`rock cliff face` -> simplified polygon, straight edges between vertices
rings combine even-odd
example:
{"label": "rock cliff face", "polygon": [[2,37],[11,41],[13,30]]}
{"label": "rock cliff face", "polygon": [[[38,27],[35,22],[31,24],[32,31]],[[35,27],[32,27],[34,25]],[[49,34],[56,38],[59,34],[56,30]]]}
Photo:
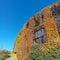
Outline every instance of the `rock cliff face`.
{"label": "rock cliff face", "polygon": [[17,55],[18,60],[27,60],[28,53],[31,51],[33,45],[37,43],[38,44],[41,46],[38,48],[44,51],[49,49],[47,48],[53,48],[57,46],[57,44],[60,44],[60,40],[59,36],[60,32],[60,27],[59,29],[60,23],[59,25],[60,21],[60,4],[58,3],[56,3],[52,5],[47,7],[48,8],[43,9],[42,11],[38,13],[34,16],[30,18],[28,22],[26,23],[21,31],[18,35],[14,45],[14,50],[13,50]]}

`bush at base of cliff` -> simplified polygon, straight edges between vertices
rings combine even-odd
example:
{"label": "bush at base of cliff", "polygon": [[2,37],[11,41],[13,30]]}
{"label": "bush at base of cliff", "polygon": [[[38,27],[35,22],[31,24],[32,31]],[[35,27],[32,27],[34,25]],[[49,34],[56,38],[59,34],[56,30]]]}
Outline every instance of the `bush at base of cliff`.
{"label": "bush at base of cliff", "polygon": [[53,49],[50,49],[49,52],[45,52],[41,51],[38,49],[39,45],[34,45],[32,49],[31,54],[30,52],[27,60],[60,60],[60,46],[57,47]]}
{"label": "bush at base of cliff", "polygon": [[5,50],[0,50],[0,60],[6,60],[6,58],[11,57],[9,56],[10,52]]}

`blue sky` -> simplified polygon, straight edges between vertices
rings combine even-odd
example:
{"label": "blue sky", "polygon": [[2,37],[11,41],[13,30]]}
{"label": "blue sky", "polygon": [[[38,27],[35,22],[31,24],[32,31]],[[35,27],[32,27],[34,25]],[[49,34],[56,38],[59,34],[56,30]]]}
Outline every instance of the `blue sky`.
{"label": "blue sky", "polygon": [[5,49],[11,51],[13,48],[15,40],[19,32],[22,28],[24,24],[28,21],[28,19],[39,11],[43,9],[45,7],[55,2],[57,0],[0,0],[0,47],[1,49]]}

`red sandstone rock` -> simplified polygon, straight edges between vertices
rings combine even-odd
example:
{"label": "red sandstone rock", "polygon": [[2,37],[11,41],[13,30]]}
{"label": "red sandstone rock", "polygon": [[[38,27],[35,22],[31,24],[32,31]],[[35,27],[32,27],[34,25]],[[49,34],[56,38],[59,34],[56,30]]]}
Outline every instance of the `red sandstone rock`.
{"label": "red sandstone rock", "polygon": [[[48,50],[49,47],[50,48],[56,47],[58,39],[56,41],[57,36],[59,39],[59,35],[56,23],[53,16],[52,17],[52,13],[50,9],[53,7],[58,5],[58,3],[53,4],[55,5],[49,6],[48,7],[44,9],[40,12],[34,16],[29,19],[29,20],[24,26],[20,33],[19,33],[15,42],[14,48],[14,52],[16,52],[18,60],[26,60],[29,52],[30,52],[35,41],[34,40],[34,32],[40,29],[44,28],[44,38],[43,36],[44,40],[44,43],[38,48],[44,51],[45,50],[49,51]],[[36,26],[35,25],[35,19],[39,19],[40,24]],[[59,40],[58,44],[60,42]],[[42,17],[42,15],[43,15],[43,16]],[[44,49],[44,47],[45,47],[45,48]],[[48,47],[48,48],[47,48],[47,47]]]}

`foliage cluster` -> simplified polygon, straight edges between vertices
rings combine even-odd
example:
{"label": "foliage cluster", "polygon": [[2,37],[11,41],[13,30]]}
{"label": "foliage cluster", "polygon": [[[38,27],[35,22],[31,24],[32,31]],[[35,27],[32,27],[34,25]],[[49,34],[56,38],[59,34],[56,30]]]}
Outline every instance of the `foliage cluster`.
{"label": "foliage cluster", "polygon": [[9,57],[11,56],[9,56],[10,52],[5,50],[0,50],[0,60],[5,60]]}
{"label": "foliage cluster", "polygon": [[60,46],[59,46],[55,48],[52,48],[48,51],[50,52],[45,52],[41,51],[38,49],[39,45],[34,45],[32,49],[31,53],[29,53],[28,58],[28,60],[60,60]]}

